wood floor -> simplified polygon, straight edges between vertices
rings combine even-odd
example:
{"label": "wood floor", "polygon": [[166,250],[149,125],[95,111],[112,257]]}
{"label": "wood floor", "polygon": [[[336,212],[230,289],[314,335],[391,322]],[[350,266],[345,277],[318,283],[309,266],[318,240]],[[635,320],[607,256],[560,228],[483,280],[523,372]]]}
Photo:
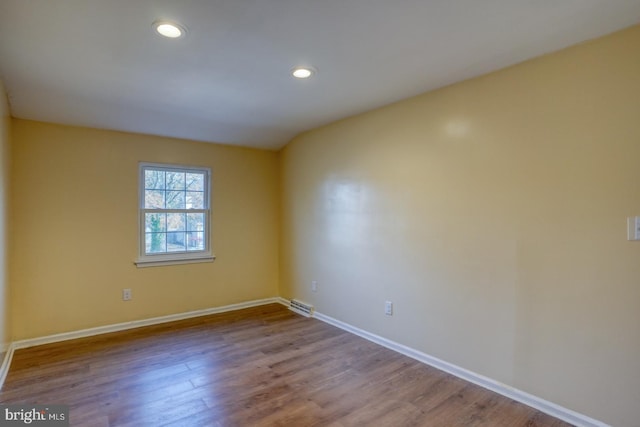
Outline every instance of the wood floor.
{"label": "wood floor", "polygon": [[516,402],[442,372],[320,321],[298,316],[278,304],[264,306],[15,351],[11,368],[0,396],[1,403],[69,404],[71,425],[92,427],[111,426],[417,426],[569,426],[563,422]]}

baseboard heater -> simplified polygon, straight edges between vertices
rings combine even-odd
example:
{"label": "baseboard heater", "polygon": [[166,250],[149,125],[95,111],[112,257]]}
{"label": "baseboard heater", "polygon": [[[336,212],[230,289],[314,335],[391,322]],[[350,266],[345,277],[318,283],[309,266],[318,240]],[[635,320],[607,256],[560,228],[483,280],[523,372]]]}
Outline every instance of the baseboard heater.
{"label": "baseboard heater", "polygon": [[303,302],[298,300],[292,299],[290,302],[289,309],[293,311],[306,317],[311,317],[314,309],[312,305]]}

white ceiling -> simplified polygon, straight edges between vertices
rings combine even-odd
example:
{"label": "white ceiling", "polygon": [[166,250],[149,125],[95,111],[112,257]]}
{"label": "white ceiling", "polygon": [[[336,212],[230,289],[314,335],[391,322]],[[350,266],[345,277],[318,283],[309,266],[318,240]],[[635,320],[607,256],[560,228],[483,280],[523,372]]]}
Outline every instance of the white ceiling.
{"label": "white ceiling", "polygon": [[[0,76],[6,87],[13,117],[67,124],[144,133],[278,150],[298,133],[355,114],[593,38],[640,22],[640,0],[181,0],[0,0]],[[151,26],[156,19],[173,19],[188,27],[188,36],[177,40],[164,39],[153,33]],[[294,80],[289,73],[291,68],[300,64],[316,66],[318,74],[307,81]]]}

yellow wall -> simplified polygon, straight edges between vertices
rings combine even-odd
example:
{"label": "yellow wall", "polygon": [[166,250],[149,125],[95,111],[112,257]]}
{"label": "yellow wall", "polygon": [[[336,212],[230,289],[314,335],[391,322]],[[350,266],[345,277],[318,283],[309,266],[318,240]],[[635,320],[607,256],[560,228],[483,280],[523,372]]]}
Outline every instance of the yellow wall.
{"label": "yellow wall", "polygon": [[[278,283],[278,155],[272,152],[156,137],[40,123],[13,119],[12,132],[12,242],[11,259],[13,331],[15,340],[218,306],[276,296]],[[212,248],[218,259],[212,263],[166,266],[139,269],[133,264],[138,250],[138,161],[208,166],[212,169]],[[121,300],[122,288],[132,288],[133,300],[126,303]]]}
{"label": "yellow wall", "polygon": [[[622,32],[326,126],[298,136],[281,154],[282,213],[281,264],[281,295],[309,301],[320,312],[616,426],[639,426],[640,410],[640,242],[626,241],[626,217],[640,214],[640,26]],[[391,318],[383,315],[384,300],[394,301],[395,313]],[[311,280],[319,281],[317,294],[310,291]]]}
{"label": "yellow wall", "polygon": [[[626,216],[640,215],[640,26],[570,49],[301,134],[278,157],[276,153],[172,139],[8,119],[4,90],[0,91],[0,343],[122,322],[276,296],[295,297],[313,303],[318,311],[614,425],[637,426],[640,414],[640,242],[626,242]],[[137,174],[139,161],[202,165],[213,168],[213,248],[218,259],[213,263],[137,269]],[[11,319],[7,318],[7,252],[11,268]],[[383,316],[383,301],[394,301],[394,317]],[[121,301],[121,288],[133,289],[133,301]],[[319,281],[318,293],[310,292],[311,280]]]}
{"label": "yellow wall", "polygon": [[4,88],[1,80],[0,82],[0,363],[4,355],[5,350],[11,339],[10,327],[9,296],[9,267],[8,269],[9,251],[8,221],[9,213],[9,173],[10,165],[9,161],[10,133],[10,128],[11,122],[9,114],[9,108]]}

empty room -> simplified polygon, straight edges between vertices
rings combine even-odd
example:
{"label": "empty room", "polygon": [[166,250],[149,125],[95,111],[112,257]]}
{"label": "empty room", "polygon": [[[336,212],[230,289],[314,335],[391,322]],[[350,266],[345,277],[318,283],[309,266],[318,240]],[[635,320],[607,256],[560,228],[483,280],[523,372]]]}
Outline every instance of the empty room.
{"label": "empty room", "polygon": [[63,426],[455,426],[640,427],[640,2],[636,0],[524,1],[232,0],[0,0],[0,425]]}

